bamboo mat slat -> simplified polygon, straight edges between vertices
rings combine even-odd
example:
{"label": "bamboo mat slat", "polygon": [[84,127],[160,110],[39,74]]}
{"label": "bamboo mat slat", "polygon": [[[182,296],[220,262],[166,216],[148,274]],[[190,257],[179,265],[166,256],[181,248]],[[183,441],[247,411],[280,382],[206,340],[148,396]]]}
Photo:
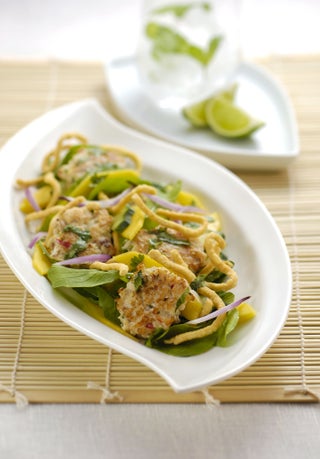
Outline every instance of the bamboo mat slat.
{"label": "bamboo mat slat", "polygon": [[[301,155],[287,170],[272,173],[235,171],[256,193],[265,204],[275,219],[285,239],[291,260],[293,273],[293,289],[291,307],[286,324],[277,340],[267,353],[248,369],[224,382],[210,388],[209,393],[222,402],[266,402],[319,401],[320,387],[320,310],[319,306],[320,280],[320,182],[319,178],[320,166],[320,55],[269,59],[261,63],[285,85],[294,105],[298,122],[301,145]],[[0,269],[0,402],[14,402],[14,390],[30,402],[62,402],[99,402],[102,395],[113,396],[109,401],[115,403],[204,403],[204,393],[176,394],[161,377],[141,364],[90,339],[57,319],[29,295],[25,295],[24,289],[1,258]],[[103,69],[100,63],[45,61],[0,61],[0,146],[26,124],[52,108],[87,97],[95,97],[116,117],[105,83]]]}

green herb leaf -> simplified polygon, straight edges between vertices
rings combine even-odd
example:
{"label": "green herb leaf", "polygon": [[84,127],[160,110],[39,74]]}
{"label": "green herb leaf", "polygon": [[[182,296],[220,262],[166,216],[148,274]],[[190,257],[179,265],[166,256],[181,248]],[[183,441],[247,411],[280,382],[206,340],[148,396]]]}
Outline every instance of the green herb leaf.
{"label": "green herb leaf", "polygon": [[185,302],[186,298],[190,291],[189,286],[182,294],[178,299],[176,305],[176,309],[177,309]]}
{"label": "green herb leaf", "polygon": [[38,244],[43,254],[48,257],[51,262],[53,263],[57,261],[57,260],[52,258],[49,252],[46,248],[42,240],[38,240],[37,242],[37,246]]}
{"label": "green herb leaf", "polygon": [[201,287],[202,287],[206,278],[206,275],[198,275],[194,281],[192,281],[190,285],[191,289],[196,291]]}
{"label": "green herb leaf", "polygon": [[131,271],[135,271],[138,265],[144,260],[144,255],[142,254],[138,254],[140,255],[134,256],[131,260],[130,265],[130,269]]}
{"label": "green herb leaf", "polygon": [[85,145],[81,145],[83,144],[79,145],[76,145],[70,148],[62,160],[58,167],[58,168],[68,163],[78,151],[85,147]]}
{"label": "green herb leaf", "polygon": [[119,215],[119,218],[115,217],[113,225],[112,228],[113,230],[121,233],[122,232],[130,225],[131,219],[134,213],[134,210],[130,207],[128,206],[123,214]]}
{"label": "green herb leaf", "polygon": [[49,280],[51,283],[53,288],[64,287],[68,287],[72,288],[79,287],[92,287],[100,285],[109,284],[119,279],[119,273],[117,270],[103,271],[92,269],[71,268],[55,264],[50,267],[47,275]]}
{"label": "green herb leaf", "polygon": [[173,245],[182,246],[189,246],[190,244],[191,243],[187,240],[175,238],[175,237],[169,234],[164,230],[160,230],[155,232],[157,239],[159,242],[163,242],[168,243]]}
{"label": "green herb leaf", "polygon": [[218,292],[219,295],[223,301],[225,305],[227,305],[233,303],[235,299],[235,297],[234,293],[230,292]]}
{"label": "green herb leaf", "polygon": [[138,271],[133,280],[135,290],[138,291],[144,283],[144,279],[142,274],[141,271]]}
{"label": "green herb leaf", "polygon": [[227,343],[227,336],[233,331],[237,325],[239,317],[239,313],[237,309],[231,310],[233,311],[228,312],[222,324],[217,331],[207,336],[184,342],[178,345],[166,344],[165,341],[179,334],[199,329],[208,325],[207,321],[197,326],[186,324],[179,324],[171,326],[168,330],[157,329],[147,340],[146,343],[147,347],[155,348],[162,352],[175,356],[186,357],[200,354],[205,352],[216,346],[224,347]]}
{"label": "green herb leaf", "polygon": [[201,354],[209,350],[216,345],[217,341],[217,333],[214,333],[208,336],[201,338],[199,338],[182,343],[178,345],[168,344],[164,344],[164,339],[168,339],[178,333],[175,332],[179,331],[181,333],[197,329],[193,326],[180,324],[172,327],[170,327],[169,331],[165,332],[161,330],[156,331],[147,341],[146,344],[148,347],[155,348],[160,351],[172,355],[182,357],[187,357],[196,355]]}
{"label": "green herb leaf", "polygon": [[120,326],[121,324],[119,318],[119,311],[117,310],[115,301],[113,297],[102,287],[96,286],[98,287],[83,288],[79,288],[73,289],[83,297],[88,298],[102,308],[105,317],[113,323]]}
{"label": "green herb leaf", "polygon": [[63,232],[67,232],[69,231],[75,234],[85,241],[88,241],[91,237],[90,231],[85,229],[80,228],[70,224],[64,227]]}
{"label": "green herb leaf", "polygon": [[217,331],[217,345],[221,347],[225,347],[227,343],[227,338],[230,333],[234,330],[238,323],[239,317],[239,311],[235,308],[227,313],[226,317],[224,321]]}
{"label": "green herb leaf", "polygon": [[70,259],[75,257],[81,252],[85,250],[87,246],[87,242],[84,240],[80,238],[71,246],[71,247],[69,251],[66,254],[65,259]]}

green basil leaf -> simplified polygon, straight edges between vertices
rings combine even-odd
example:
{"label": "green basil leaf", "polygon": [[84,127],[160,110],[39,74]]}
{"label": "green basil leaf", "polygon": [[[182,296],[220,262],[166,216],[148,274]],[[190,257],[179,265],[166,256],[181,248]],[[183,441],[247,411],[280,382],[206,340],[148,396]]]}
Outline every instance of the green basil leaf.
{"label": "green basil leaf", "polygon": [[92,287],[111,283],[119,279],[119,273],[117,270],[103,271],[92,269],[71,268],[55,264],[50,267],[50,268],[47,274],[49,280],[54,288],[63,287],[69,287],[73,288],[78,287]]}
{"label": "green basil leaf", "polygon": [[239,311],[235,308],[227,313],[226,317],[224,321],[217,331],[217,345],[221,347],[225,347],[227,343],[227,338],[230,333],[234,330],[238,323],[239,317]]}
{"label": "green basil leaf", "polygon": [[113,323],[121,327],[121,324],[119,318],[119,313],[116,307],[115,299],[102,287],[96,286],[98,287],[80,288],[73,289],[79,294],[84,297],[89,299],[96,304],[102,308],[105,317]]}
{"label": "green basil leaf", "polygon": [[182,343],[178,345],[155,344],[151,345],[148,341],[146,344],[147,346],[155,348],[160,351],[167,354],[180,357],[186,357],[193,356],[204,353],[212,348],[216,345],[217,339],[217,335],[218,334],[214,333],[210,335],[202,338],[196,339]]}

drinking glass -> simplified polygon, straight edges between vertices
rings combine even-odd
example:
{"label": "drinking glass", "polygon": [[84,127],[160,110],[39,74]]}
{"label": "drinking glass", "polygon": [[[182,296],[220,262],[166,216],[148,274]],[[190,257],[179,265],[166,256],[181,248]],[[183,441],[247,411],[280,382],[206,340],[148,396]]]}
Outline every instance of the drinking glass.
{"label": "drinking glass", "polygon": [[229,83],[239,63],[239,29],[238,25],[239,5],[239,0],[213,0],[204,2],[196,0],[144,0],[142,8],[142,24],[137,52],[137,64],[142,86],[159,107],[177,109],[210,96],[213,92],[221,89]]}

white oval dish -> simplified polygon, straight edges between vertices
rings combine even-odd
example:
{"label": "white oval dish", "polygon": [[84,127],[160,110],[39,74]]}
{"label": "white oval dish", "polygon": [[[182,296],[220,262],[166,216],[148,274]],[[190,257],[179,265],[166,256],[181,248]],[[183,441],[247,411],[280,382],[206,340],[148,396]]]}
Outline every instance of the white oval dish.
{"label": "white oval dish", "polygon": [[[63,106],[44,115],[27,126],[10,139],[2,149],[1,157],[6,159],[5,166],[0,169],[0,211],[1,219],[0,248],[5,260],[22,283],[35,298],[50,311],[71,326],[104,344],[139,361],[154,370],[166,380],[176,392],[194,391],[222,381],[240,372],[256,361],[271,345],[278,335],[286,319],[291,299],[291,273],[289,257],[281,233],[267,210],[254,193],[236,176],[220,165],[191,151],[150,138],[123,126],[112,118],[96,101],[90,99]],[[237,298],[251,294],[251,301],[257,311],[256,318],[234,332],[229,346],[225,348],[217,347],[201,355],[185,358],[170,356],[136,342],[102,324],[84,313],[51,287],[48,281],[33,270],[30,256],[26,247],[30,239],[19,210],[20,192],[13,186],[17,177],[28,178],[38,175],[42,158],[55,144],[60,135],[70,131],[79,131],[93,143],[122,145],[136,152],[144,163],[143,173],[145,177],[165,182],[181,179],[185,188],[201,196],[208,208],[221,212],[227,243],[227,254],[233,259],[240,280],[234,292]]]}

